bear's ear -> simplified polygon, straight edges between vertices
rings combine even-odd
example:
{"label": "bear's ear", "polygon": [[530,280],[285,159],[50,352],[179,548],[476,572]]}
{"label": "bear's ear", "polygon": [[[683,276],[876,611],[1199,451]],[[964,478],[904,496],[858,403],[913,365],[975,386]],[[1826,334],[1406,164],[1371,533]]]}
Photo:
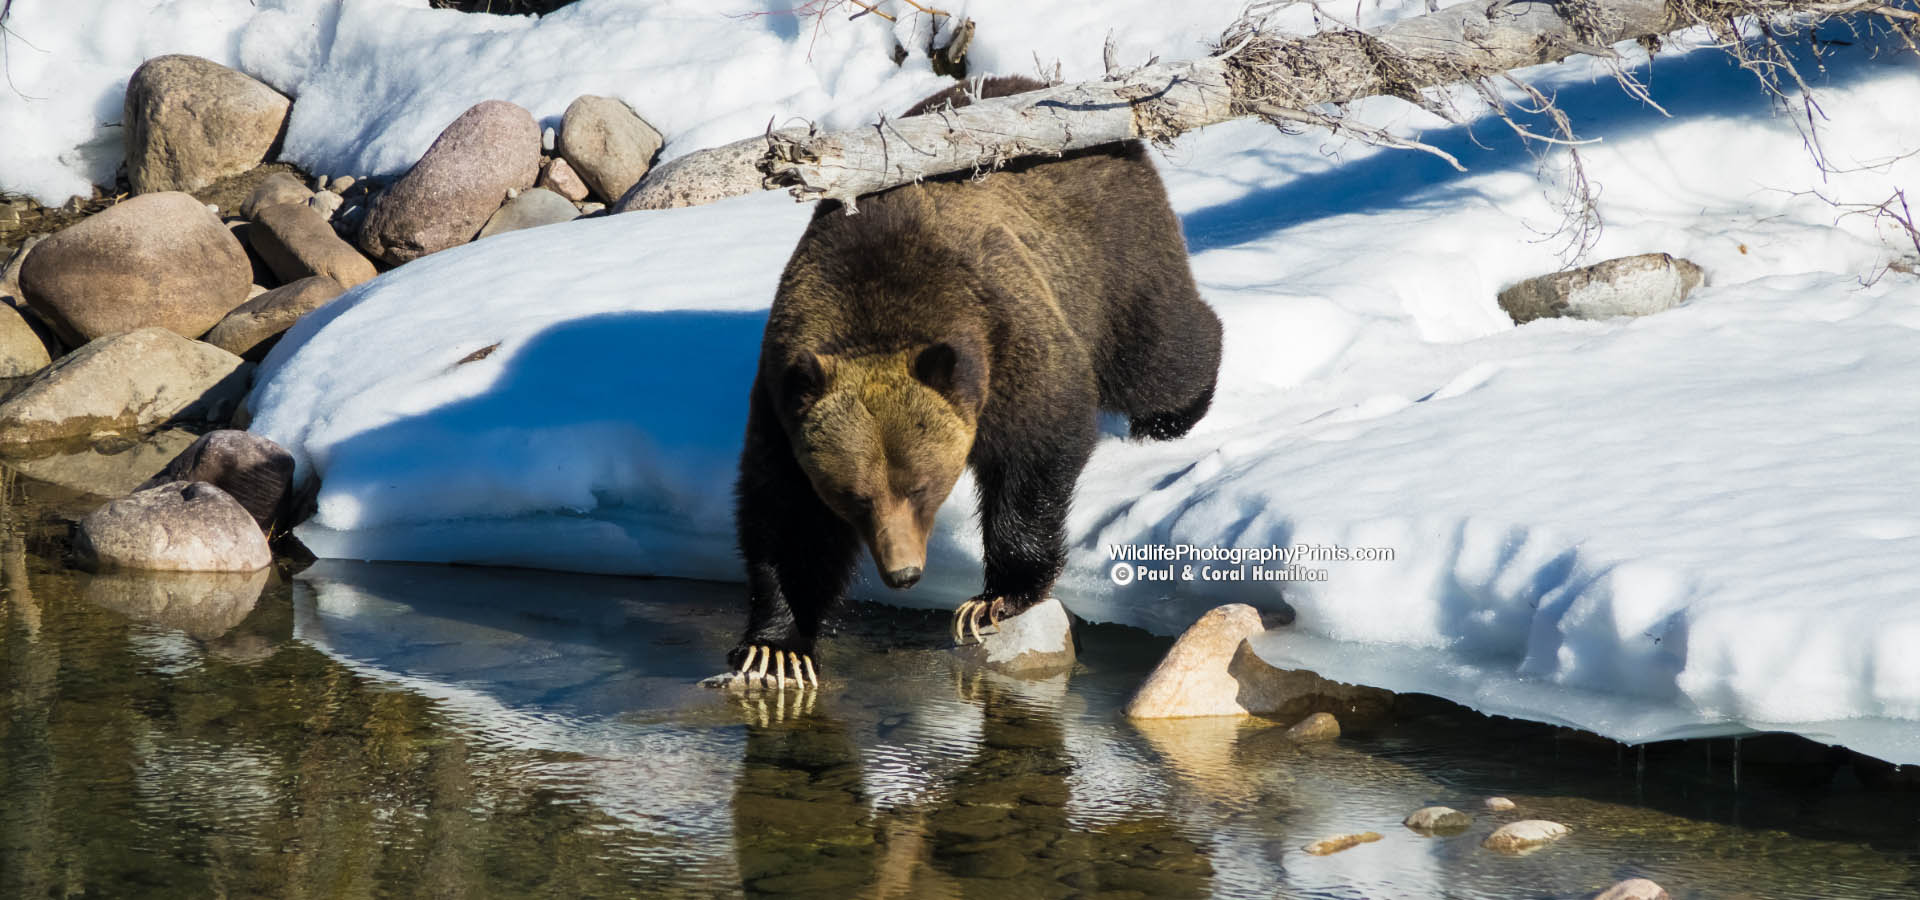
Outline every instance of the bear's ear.
{"label": "bear's ear", "polygon": [[985,377],[984,362],[972,352],[949,343],[934,343],[920,351],[912,362],[912,371],[915,379],[939,393],[959,408],[977,413],[985,397]]}
{"label": "bear's ear", "polygon": [[818,356],[809,351],[801,350],[788,364],[781,377],[781,396],[787,410],[796,411],[804,409],[820,397],[824,393],[826,382],[824,369]]}
{"label": "bear's ear", "polygon": [[953,390],[958,362],[958,354],[951,345],[943,342],[931,345],[921,351],[913,362],[913,376],[923,384],[943,394],[948,394]]}

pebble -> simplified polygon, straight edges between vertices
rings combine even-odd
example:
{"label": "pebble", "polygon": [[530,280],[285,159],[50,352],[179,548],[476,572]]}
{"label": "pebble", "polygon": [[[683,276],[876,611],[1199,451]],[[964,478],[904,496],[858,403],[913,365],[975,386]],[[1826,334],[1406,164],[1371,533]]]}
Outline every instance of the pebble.
{"label": "pebble", "polygon": [[1517,804],[1513,801],[1503,796],[1488,797],[1484,802],[1484,806],[1489,810],[1494,811],[1507,811],[1515,809]]}
{"label": "pebble", "polygon": [[1321,856],[1328,855],[1346,850],[1361,844],[1382,840],[1382,835],[1376,832],[1369,831],[1360,833],[1342,835],[1318,841],[1305,847],[1304,851],[1310,855]]}

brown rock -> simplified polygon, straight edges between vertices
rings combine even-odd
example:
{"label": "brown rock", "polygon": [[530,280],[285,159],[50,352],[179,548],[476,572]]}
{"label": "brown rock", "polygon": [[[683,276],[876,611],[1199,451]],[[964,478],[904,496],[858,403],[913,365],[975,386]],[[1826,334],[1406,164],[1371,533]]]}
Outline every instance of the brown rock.
{"label": "brown rock", "polygon": [[1593,900],[1670,900],[1669,894],[1658,884],[1648,879],[1636,878],[1618,882],[1596,896]]}
{"label": "brown rock", "polygon": [[577,203],[585,200],[589,194],[589,189],[563,157],[551,160],[543,170],[537,186],[554,191],[570,201]]}
{"label": "brown rock", "polygon": [[289,203],[305,203],[313,197],[313,193],[295,175],[285,172],[276,172],[262,180],[241,206],[240,213],[245,218],[254,220],[263,209]]}
{"label": "brown rock", "polygon": [[1653,253],[1608,260],[1582,268],[1536,277],[1501,290],[1497,300],[1518,325],[1545,317],[1567,317],[1589,319],[1650,315],[1680,304],[1692,290],[1704,281],[1704,271],[1693,262],[1664,253]]}
{"label": "brown rock", "polygon": [[135,491],[143,490],[174,482],[205,482],[220,488],[242,505],[264,531],[270,533],[291,494],[295,462],[291,454],[270,439],[239,430],[225,429],[202,435]]}
{"label": "brown rock", "polygon": [[206,334],[206,342],[250,361],[262,360],[281,335],[301,317],[325,304],[345,291],[341,285],[326,276],[315,275],[260,294],[238,307]]}
{"label": "brown rock", "polygon": [[129,569],[179,571],[251,572],[271,564],[272,556],[262,532],[240,504],[218,488],[202,482],[175,482],[137,492],[101,507],[80,521],[73,548],[82,565],[91,569]]}
{"label": "brown rock", "polygon": [[601,199],[611,202],[619,200],[645,176],[663,142],[662,135],[617,98],[583,95],[572,102],[565,112],[558,137],[557,152]]}
{"label": "brown rock", "polygon": [[581,214],[572,203],[553,191],[543,188],[535,188],[520,193],[497,210],[478,234],[476,239],[502,233],[571,221]]}
{"label": "brown rock", "polygon": [[377,273],[372,262],[334,232],[325,214],[305,203],[289,203],[261,209],[248,234],[254,248],[281,280],[291,282],[317,275],[329,277],[346,289],[373,278]]}
{"label": "brown rock", "polygon": [[1393,693],[1381,689],[1332,681],[1310,671],[1278,669],[1262,660],[1249,645],[1243,644],[1235,653],[1227,668],[1239,687],[1237,702],[1253,713],[1284,720],[1302,718],[1316,712],[1335,713],[1349,728],[1363,728],[1389,719],[1396,699]]}
{"label": "brown rock", "polygon": [[186,338],[198,337],[247,297],[252,273],[244,249],[217,216],[187,193],[167,192],[138,196],[115,205],[47,238],[28,256],[20,271],[21,289],[28,303],[49,322],[64,341],[75,346],[100,337],[153,326],[164,327]]}
{"label": "brown rock", "polygon": [[192,444],[198,436],[183,428],[166,428],[136,440],[113,438],[92,442],[84,448],[71,453],[10,459],[6,465],[26,477],[86,495],[108,499],[122,497],[140,487],[152,475]]}
{"label": "brown rock", "polygon": [[1503,825],[1483,840],[1482,847],[1497,852],[1513,854],[1526,853],[1566,836],[1572,831],[1568,826],[1547,820],[1522,820]]}
{"label": "brown rock", "polygon": [[512,191],[531,188],[538,173],[540,141],[538,128],[528,111],[505,101],[485,101],[468,110],[445,129],[423,157],[374,202],[359,232],[359,246],[374,257],[396,265],[471,240]]}
{"label": "brown rock", "polygon": [[137,69],[128,84],[124,104],[128,177],[136,193],[197,190],[223,177],[248,171],[267,159],[278,145],[292,104],[286,96],[243,74],[205,59],[180,54],[152,58]]}
{"label": "brown rock", "polygon": [[148,328],[91,341],[42,372],[0,406],[0,445],[26,445],[149,429],[175,421],[221,420],[245,393],[250,367],[237,357],[205,343],[189,340],[163,328]]}
{"label": "brown rock", "polygon": [[1315,842],[1303,848],[1307,854],[1319,856],[1328,855],[1346,850],[1361,844],[1379,841],[1383,838],[1379,833],[1370,831],[1361,833],[1342,835]]}
{"label": "brown rock", "polygon": [[47,345],[25,317],[10,304],[0,301],[0,378],[11,378],[34,374],[50,364],[53,359]]}
{"label": "brown rock", "polygon": [[1332,741],[1340,738],[1341,730],[1337,718],[1330,713],[1317,712],[1308,716],[1287,729],[1284,736],[1298,743],[1311,743]]}
{"label": "brown rock", "polygon": [[1228,604],[1208,612],[1180,637],[1157,668],[1151,673],[1125,709],[1128,717],[1141,718],[1258,714],[1299,721],[1316,712],[1335,713],[1350,721],[1372,721],[1383,717],[1391,710],[1393,694],[1381,690],[1332,682],[1310,672],[1278,669],[1262,661],[1245,640],[1264,631],[1258,611],[1245,604]]}

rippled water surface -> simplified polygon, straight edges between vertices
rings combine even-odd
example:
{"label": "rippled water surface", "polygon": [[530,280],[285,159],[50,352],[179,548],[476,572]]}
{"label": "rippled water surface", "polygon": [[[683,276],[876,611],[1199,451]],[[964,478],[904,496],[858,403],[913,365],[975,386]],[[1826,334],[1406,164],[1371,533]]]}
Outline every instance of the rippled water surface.
{"label": "rippled water surface", "polygon": [[[831,676],[818,696],[745,700],[693,684],[716,671],[740,621],[738,587],[458,567],[325,562],[242,577],[88,576],[64,567],[66,518],[89,502],[7,479],[0,523],[0,897],[774,897],[1584,897],[1622,877],[1649,875],[1681,898],[1920,897],[1920,798],[1870,765],[1799,743],[1750,738],[1739,748],[1725,739],[1635,750],[1405,697],[1394,723],[1323,745],[1293,745],[1270,722],[1126,722],[1117,709],[1170,642],[1123,628],[1082,627],[1081,665],[1069,676],[1031,682],[959,669],[940,648],[942,616],[860,606],[820,655]],[[1501,857],[1477,846],[1499,821],[1549,817],[1574,827],[1571,837],[1529,856]],[[1474,827],[1456,837],[1422,838],[1398,824],[1411,810],[1437,802],[1475,812]],[[1372,829],[1384,839],[1322,858],[1301,851],[1318,839]],[[1479,803],[1495,793],[1518,801],[1516,813],[1486,814]]]}

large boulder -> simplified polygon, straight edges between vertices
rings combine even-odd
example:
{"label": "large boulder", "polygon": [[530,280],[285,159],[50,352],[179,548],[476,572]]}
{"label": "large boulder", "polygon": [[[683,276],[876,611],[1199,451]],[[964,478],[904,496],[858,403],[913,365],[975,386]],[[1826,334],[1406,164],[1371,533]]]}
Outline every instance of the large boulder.
{"label": "large boulder", "polygon": [[291,494],[295,462],[290,453],[268,438],[239,430],[223,429],[201,436],[152,477],[135,489],[141,491],[175,482],[205,482],[220,488],[240,504],[258,524],[262,531],[270,533]]}
{"label": "large boulder", "polygon": [[177,191],[132,197],[39,242],[20,269],[20,284],[26,300],[73,347],[104,336],[157,325],[189,338],[199,336],[248,297],[252,271],[243,247],[218,217],[192,196]]}
{"label": "large boulder", "polygon": [[544,188],[535,188],[521,193],[497,210],[478,234],[479,239],[496,234],[570,221],[579,217],[580,213],[571,202],[557,193]]}
{"label": "large boulder", "polygon": [[345,291],[342,286],[326,275],[314,275],[259,294],[232,311],[205,335],[206,342],[250,361],[262,360],[279,337],[301,317],[325,304]]}
{"label": "large boulder", "polygon": [[262,531],[239,502],[215,486],[202,482],[174,482],[137,492],[102,507],[80,520],[74,543],[75,555],[86,568],[221,572],[252,572],[271,564],[272,555]]}
{"label": "large boulder", "polygon": [[48,368],[0,405],[0,447],[39,444],[153,428],[176,421],[221,420],[232,411],[245,391],[251,366],[233,354],[160,328],[148,328],[91,341]]}
{"label": "large boulder", "polygon": [[316,275],[327,276],[347,289],[371,279],[377,274],[373,263],[335,233],[326,214],[308,203],[284,203],[259,209],[248,233],[249,242],[282,282],[291,282]]}
{"label": "large boulder", "polygon": [[1277,669],[1258,658],[1246,640],[1265,631],[1259,612],[1246,604],[1228,604],[1211,610],[1182,634],[1128,704],[1125,713],[1135,719],[1263,715],[1298,721],[1320,712],[1339,714],[1342,721],[1372,722],[1391,712],[1393,694],[1377,689],[1333,682],[1306,671]]}
{"label": "large boulder", "polygon": [[767,150],[764,137],[754,136],[705,151],[683,155],[664,163],[615,202],[612,208],[615,213],[696,206],[760,190],[765,177],[756,166]]}
{"label": "large boulder", "polygon": [[1497,303],[1519,324],[1547,317],[1567,317],[1592,320],[1653,314],[1680,304],[1705,278],[1703,270],[1691,261],[1660,252],[1613,259],[1582,268],[1531,278],[1500,291]]}
{"label": "large boulder", "polygon": [[470,241],[512,191],[531,188],[539,171],[540,132],[530,113],[511,102],[485,101],[466,111],[443,131],[423,157],[374,202],[359,232],[359,245],[370,255],[394,265]]}
{"label": "large boulder", "polygon": [[128,177],[135,193],[198,190],[223,177],[246,172],[268,159],[280,142],[292,101],[267,85],[217,63],[194,56],[170,55],[150,59],[136,70],[128,84],[123,107]]}
{"label": "large boulder", "polygon": [[663,136],[623,102],[615,98],[584,94],[572,102],[564,113],[557,144],[558,153],[599,197],[608,202],[618,201],[645,176],[663,143]]}

